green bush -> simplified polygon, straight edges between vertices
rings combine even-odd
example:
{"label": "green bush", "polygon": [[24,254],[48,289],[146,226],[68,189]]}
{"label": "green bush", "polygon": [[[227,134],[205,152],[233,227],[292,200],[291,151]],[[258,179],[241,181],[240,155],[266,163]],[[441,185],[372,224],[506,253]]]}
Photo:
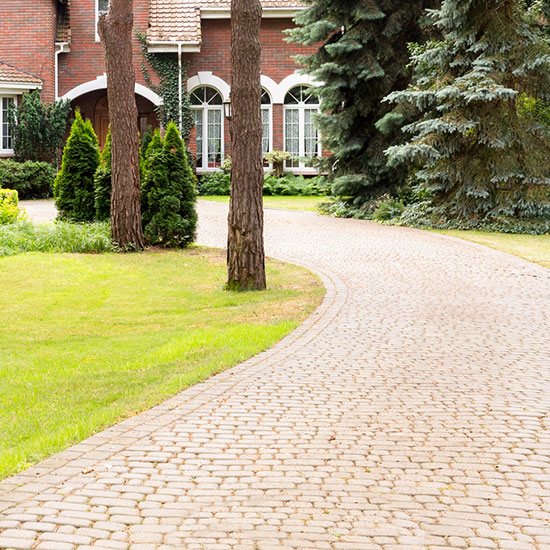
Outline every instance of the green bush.
{"label": "green bush", "polygon": [[284,162],[293,158],[289,152],[276,150],[275,151],[269,152],[264,155],[264,161],[273,165],[273,175],[281,178],[284,174]]}
{"label": "green bush", "polygon": [[17,221],[20,216],[20,213],[18,207],[18,194],[16,190],[8,189],[0,189],[0,225],[13,223]]}
{"label": "green bush", "polygon": [[312,195],[319,196],[327,195],[328,188],[323,185],[322,181],[319,177],[307,178],[301,175],[294,175],[290,173],[286,173],[283,177],[278,177],[275,175],[269,175],[265,176],[263,194],[268,195],[306,196]]}
{"label": "green bush", "polygon": [[230,195],[230,174],[222,172],[213,172],[211,173],[203,174],[199,179],[197,190],[199,194],[204,196],[209,195]]}
{"label": "green bush", "polygon": [[152,160],[156,155],[162,151],[163,143],[160,134],[160,130],[156,129],[153,134],[152,138],[147,146],[147,149],[142,153],[141,170],[141,203],[142,225],[144,228],[151,220],[153,213],[149,206],[148,198],[152,189],[154,186],[154,180],[151,168]]}
{"label": "green bush", "polygon": [[33,161],[19,162],[10,159],[0,160],[0,188],[6,188],[18,190],[20,200],[47,198],[52,196],[55,173],[53,166],[50,163]]}
{"label": "green bush", "polygon": [[399,218],[405,209],[405,205],[400,199],[392,197],[386,194],[380,197],[377,201],[376,208],[373,215],[373,219],[380,221],[387,221]]}
{"label": "green bush", "polygon": [[39,89],[27,94],[24,94],[19,105],[10,111],[10,120],[13,129],[14,143],[14,151],[17,161],[44,161],[58,166],[59,154],[62,147],[71,108],[70,101],[57,101],[51,104],[46,104],[41,101]]}
{"label": "green bush", "polygon": [[108,223],[96,223],[76,224],[64,222],[59,222],[55,224],[35,225],[26,221],[0,226],[0,256],[6,256],[35,251],[44,252],[95,253],[106,252],[112,250],[110,235],[110,228]]}
{"label": "green bush", "polygon": [[100,156],[100,163],[96,171],[94,178],[94,192],[95,218],[100,221],[104,221],[110,219],[110,207],[112,183],[111,182],[111,131],[110,126],[106,137],[105,147]]}
{"label": "green bush", "polygon": [[77,110],[75,120],[72,126],[70,135],[63,152],[62,167],[55,180],[54,187],[54,194],[56,206],[59,212],[59,218],[77,222],[92,221],[95,216],[94,181],[94,176],[99,164],[99,147],[97,137],[89,120],[83,120],[79,110]]}
{"label": "green bush", "polygon": [[[327,195],[330,189],[329,186],[324,183],[324,179],[320,176],[307,178],[301,175],[294,175],[290,173],[286,173],[283,177],[279,177],[274,174],[268,174],[264,176],[264,180],[263,195],[270,195],[301,196],[322,196]],[[218,171],[201,175],[197,187],[199,194],[203,196],[212,195],[230,195],[230,174]]]}
{"label": "green bush", "polygon": [[169,123],[162,148],[159,148],[154,136],[147,152],[146,165],[146,175],[143,187],[142,216],[145,237],[151,244],[172,247],[186,246],[194,240],[196,232],[197,216],[195,205],[196,199],[195,178],[188,162],[183,142],[174,123]]}

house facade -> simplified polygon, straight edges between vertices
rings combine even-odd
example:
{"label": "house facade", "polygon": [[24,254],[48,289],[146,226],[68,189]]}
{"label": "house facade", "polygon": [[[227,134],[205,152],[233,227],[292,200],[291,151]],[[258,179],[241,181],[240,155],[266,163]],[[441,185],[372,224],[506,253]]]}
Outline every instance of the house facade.
{"label": "house facade", "polygon": [[[97,21],[100,14],[108,9],[108,0],[3,0],[3,14],[0,24],[0,157],[13,155],[13,144],[7,119],[9,104],[17,102],[23,93],[39,88],[44,101],[51,102],[57,99],[69,99],[73,108],[80,107],[82,114],[91,120],[102,144],[105,139],[109,122],[103,50],[97,32]],[[218,169],[224,157],[231,154],[228,121],[223,118],[223,102],[230,98],[230,2],[226,0],[134,0],[134,29],[146,35],[148,51],[174,54],[179,62],[188,64],[187,80],[181,84],[189,91],[195,124],[189,145],[196,156],[198,173]],[[312,79],[302,73],[293,56],[312,53],[316,48],[287,43],[285,30],[294,26],[292,19],[303,6],[296,0],[262,0],[263,14],[261,33],[262,49],[261,67],[263,140],[264,151],[287,150],[294,156],[286,168],[302,173],[311,170],[303,159],[321,154],[319,140],[311,118],[319,107],[311,94]],[[144,132],[148,125],[159,126],[155,110],[162,100],[147,84],[142,71],[143,57],[137,35],[134,39],[133,60],[136,76],[136,99],[140,132]]]}

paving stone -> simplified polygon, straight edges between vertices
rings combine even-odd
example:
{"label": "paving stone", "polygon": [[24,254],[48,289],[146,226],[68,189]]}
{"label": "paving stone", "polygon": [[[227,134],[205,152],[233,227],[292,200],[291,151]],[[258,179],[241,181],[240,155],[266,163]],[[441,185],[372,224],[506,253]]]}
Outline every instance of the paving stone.
{"label": "paving stone", "polygon": [[[313,268],[328,289],[322,305],[301,326],[269,350],[87,440],[0,484],[0,548],[37,548],[43,550],[285,550],[438,550],[444,548],[550,550],[550,421],[547,396],[550,385],[550,270],[470,243],[417,230],[287,211],[265,210],[266,254]],[[225,246],[226,206],[200,201],[199,243],[210,246]]]}

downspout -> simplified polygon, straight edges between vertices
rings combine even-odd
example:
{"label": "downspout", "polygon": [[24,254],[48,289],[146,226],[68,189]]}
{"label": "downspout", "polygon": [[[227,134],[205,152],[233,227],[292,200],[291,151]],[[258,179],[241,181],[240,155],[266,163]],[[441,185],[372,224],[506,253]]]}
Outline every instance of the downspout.
{"label": "downspout", "polygon": [[179,103],[178,107],[179,115],[179,127],[180,135],[182,132],[182,122],[183,124],[182,115],[182,111],[181,107],[182,103],[182,43],[178,41],[178,65],[179,69],[178,78],[178,91]]}
{"label": "downspout", "polygon": [[54,68],[54,86],[55,90],[54,93],[56,102],[59,98],[59,77],[58,72],[59,68],[58,57],[60,53],[64,53],[69,46],[68,42],[56,42],[55,45],[56,51],[55,49]]}

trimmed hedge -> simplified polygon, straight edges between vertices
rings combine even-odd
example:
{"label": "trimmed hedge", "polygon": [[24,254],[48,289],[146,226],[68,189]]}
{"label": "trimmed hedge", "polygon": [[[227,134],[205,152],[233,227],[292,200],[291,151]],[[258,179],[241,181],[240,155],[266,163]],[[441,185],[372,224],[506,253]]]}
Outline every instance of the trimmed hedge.
{"label": "trimmed hedge", "polygon": [[55,172],[54,168],[50,163],[35,161],[18,162],[10,159],[0,160],[0,188],[13,189],[17,191],[20,200],[47,198],[52,197],[55,176]]}

